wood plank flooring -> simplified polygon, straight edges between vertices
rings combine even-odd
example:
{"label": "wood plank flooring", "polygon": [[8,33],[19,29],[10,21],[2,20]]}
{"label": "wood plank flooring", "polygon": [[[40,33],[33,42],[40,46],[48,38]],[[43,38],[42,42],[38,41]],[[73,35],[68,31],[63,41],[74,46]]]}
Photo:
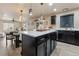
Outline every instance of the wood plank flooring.
{"label": "wood plank flooring", "polygon": [[10,40],[7,41],[8,43],[7,47],[6,44],[6,38],[4,37],[5,38],[0,38],[0,56],[20,56],[21,48],[22,47],[16,48],[15,49],[15,44],[13,43],[12,45]]}
{"label": "wood plank flooring", "polygon": [[50,55],[53,56],[79,56],[79,46],[77,46],[69,44],[58,42],[57,41],[57,45],[56,48],[52,54]]}
{"label": "wood plank flooring", "polygon": [[[57,45],[55,50],[53,51],[55,52],[52,52],[51,56],[79,56],[79,46],[72,45],[64,43],[58,42],[57,41]],[[12,46],[11,41],[8,40],[8,46],[6,48],[6,38],[4,37],[5,38],[0,38],[0,56],[22,56],[20,55],[21,49],[21,47],[17,48],[16,49],[14,43]]]}

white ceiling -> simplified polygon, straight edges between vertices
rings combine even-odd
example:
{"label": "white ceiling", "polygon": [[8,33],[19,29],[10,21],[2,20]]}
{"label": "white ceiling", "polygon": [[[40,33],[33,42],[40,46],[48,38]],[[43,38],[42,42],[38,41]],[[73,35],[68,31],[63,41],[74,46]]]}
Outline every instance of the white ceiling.
{"label": "white ceiling", "polygon": [[[7,17],[7,19],[16,18],[18,19],[20,15],[20,11],[22,8],[24,16],[27,17],[30,7],[31,9],[32,7],[33,15],[31,16],[36,17],[40,17],[41,15],[45,15],[43,16],[53,13],[63,12],[61,11],[65,8],[69,8],[70,10],[75,8],[79,8],[79,4],[75,3],[55,3],[51,6],[48,5],[48,3],[44,3],[41,7],[40,3],[31,3],[33,4],[29,3],[22,3],[24,4],[20,3],[13,3],[15,4],[11,3],[4,3],[0,4],[0,19],[3,19],[4,16],[5,20]],[[58,10],[56,12],[52,10],[55,8]],[[6,17],[5,18],[5,16],[6,16]]]}

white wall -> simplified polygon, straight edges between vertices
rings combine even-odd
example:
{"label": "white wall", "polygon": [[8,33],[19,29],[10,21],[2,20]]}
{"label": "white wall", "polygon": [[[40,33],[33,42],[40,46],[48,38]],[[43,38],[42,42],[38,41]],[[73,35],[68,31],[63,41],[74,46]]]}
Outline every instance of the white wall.
{"label": "white wall", "polygon": [[14,31],[14,24],[12,23],[3,23],[3,30],[4,32],[9,31]]}
{"label": "white wall", "polygon": [[75,10],[75,11],[63,12],[65,13],[57,14],[56,17],[56,27],[59,28],[60,28],[60,16],[68,14],[72,14],[73,12],[74,16],[74,28],[79,28],[79,10]]}
{"label": "white wall", "polygon": [[0,20],[0,32],[3,32],[3,24]]}

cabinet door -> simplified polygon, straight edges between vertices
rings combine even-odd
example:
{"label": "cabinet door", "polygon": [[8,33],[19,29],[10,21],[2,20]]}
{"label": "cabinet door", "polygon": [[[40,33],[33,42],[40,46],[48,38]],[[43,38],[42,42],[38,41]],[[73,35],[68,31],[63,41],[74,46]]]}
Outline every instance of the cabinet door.
{"label": "cabinet door", "polygon": [[73,38],[75,38],[75,34],[74,31],[59,31],[58,34],[58,41],[64,42],[67,43],[74,44],[75,39]]}
{"label": "cabinet door", "polygon": [[74,31],[64,31],[63,34],[64,32],[63,36],[64,42],[68,43],[72,43],[70,44],[74,43],[74,34],[75,36]]}
{"label": "cabinet door", "polygon": [[79,46],[79,31],[75,31],[75,39],[74,43]]}
{"label": "cabinet door", "polygon": [[63,31],[59,30],[58,33],[58,41],[63,41]]}
{"label": "cabinet door", "polygon": [[34,45],[35,41],[34,38],[23,34],[22,37],[22,55],[25,56],[35,56],[36,54],[35,48]]}
{"label": "cabinet door", "polygon": [[50,39],[53,40],[57,40],[57,32],[54,32],[50,34]]}

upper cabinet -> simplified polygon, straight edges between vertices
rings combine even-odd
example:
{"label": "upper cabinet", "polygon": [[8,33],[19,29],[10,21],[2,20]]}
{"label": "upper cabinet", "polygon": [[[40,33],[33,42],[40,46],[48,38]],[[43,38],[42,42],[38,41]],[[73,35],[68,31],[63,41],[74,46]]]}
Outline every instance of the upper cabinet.
{"label": "upper cabinet", "polygon": [[68,28],[73,27],[74,27],[74,14],[70,14],[62,16],[60,18],[60,27]]}
{"label": "upper cabinet", "polygon": [[56,24],[56,14],[55,16],[51,16],[51,24],[54,25]]}

